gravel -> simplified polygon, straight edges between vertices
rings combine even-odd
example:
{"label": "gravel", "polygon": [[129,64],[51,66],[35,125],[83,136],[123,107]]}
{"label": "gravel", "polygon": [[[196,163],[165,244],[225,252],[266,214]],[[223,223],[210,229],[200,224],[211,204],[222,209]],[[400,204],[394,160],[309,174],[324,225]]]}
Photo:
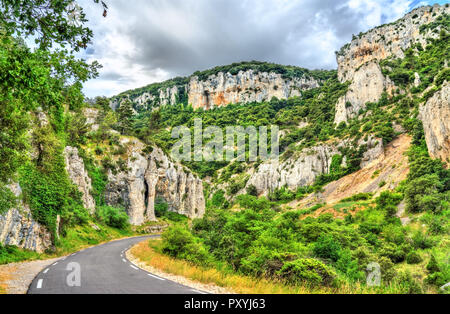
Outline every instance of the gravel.
{"label": "gravel", "polygon": [[55,259],[47,260],[41,260],[29,262],[19,263],[13,263],[5,265],[0,265],[0,278],[7,278],[3,283],[0,279],[0,284],[6,285],[6,292],[9,294],[26,294],[30,285],[35,277],[45,268],[50,265],[61,259],[60,257]]}

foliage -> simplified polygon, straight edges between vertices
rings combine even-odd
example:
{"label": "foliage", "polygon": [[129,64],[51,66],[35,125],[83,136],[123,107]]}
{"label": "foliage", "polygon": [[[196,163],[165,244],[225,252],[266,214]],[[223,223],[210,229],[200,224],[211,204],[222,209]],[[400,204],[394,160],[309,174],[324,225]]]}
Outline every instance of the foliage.
{"label": "foliage", "polygon": [[289,283],[295,285],[305,284],[315,285],[319,285],[328,286],[333,284],[336,277],[336,275],[331,269],[321,262],[313,259],[300,259],[292,262],[288,262],[284,264],[282,268],[278,273],[278,275]]}
{"label": "foliage", "polygon": [[4,186],[0,186],[0,215],[1,215],[8,210],[16,205],[16,197],[8,187]]}
{"label": "foliage", "polygon": [[129,228],[129,217],[123,209],[116,208],[109,206],[104,205],[99,207],[98,208],[96,213],[97,217],[100,221],[108,226],[123,230]]}
{"label": "foliage", "polygon": [[[92,40],[93,32],[83,25],[88,21],[81,7],[80,10],[78,23],[71,22],[69,17],[76,9],[70,6],[74,2],[70,0],[53,1],[47,0],[23,1],[17,0],[1,0],[0,23],[2,27],[8,34],[29,37],[34,37],[36,42],[40,44],[40,48],[45,50],[51,48],[55,43],[63,46],[67,44],[72,48],[78,52],[81,48],[86,48],[88,43]],[[96,3],[101,2],[106,17],[107,5],[102,1],[92,0]]]}
{"label": "foliage", "polygon": [[0,265],[18,262],[25,260],[29,260],[38,258],[39,254],[35,252],[30,251],[22,250],[14,246],[3,246],[0,242]]}

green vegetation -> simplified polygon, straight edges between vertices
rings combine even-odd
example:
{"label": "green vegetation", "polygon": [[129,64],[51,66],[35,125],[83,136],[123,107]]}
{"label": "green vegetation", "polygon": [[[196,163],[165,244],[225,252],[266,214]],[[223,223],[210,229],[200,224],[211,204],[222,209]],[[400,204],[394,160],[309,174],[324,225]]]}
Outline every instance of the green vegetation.
{"label": "green vegetation", "polygon": [[[91,140],[82,110],[85,106],[82,83],[98,75],[99,64],[94,61],[91,65],[75,57],[75,52],[85,48],[92,38],[92,32],[83,24],[87,21],[82,13],[80,24],[70,24],[67,18],[70,0],[50,1],[44,5],[41,1],[29,1],[1,0],[0,29],[0,129],[0,155],[2,162],[0,166],[0,214],[15,206],[21,211],[18,201],[22,201],[30,207],[33,219],[49,229],[55,249],[45,254],[37,254],[9,246],[0,248],[0,264],[59,255],[90,245],[115,238],[133,234],[128,225],[128,216],[116,209],[104,207],[103,192],[106,185],[105,169],[98,166],[92,157],[82,149]],[[92,227],[95,220],[84,207],[78,189],[71,182],[65,169],[64,146],[78,147],[93,181],[93,194],[99,206],[97,228]],[[92,137],[97,140],[104,136],[106,127],[115,122],[105,109],[102,119],[100,132]],[[22,193],[17,199],[7,186],[14,181],[20,183]],[[38,45],[33,51],[27,47],[24,39],[32,36]],[[97,106],[106,109],[105,99],[98,99]],[[101,3],[106,13],[107,6],[99,0],[93,0],[93,3]],[[57,216],[60,222],[57,230]]]}
{"label": "green vegetation", "polygon": [[[234,121],[245,123],[252,119],[256,122],[264,118],[270,123],[274,121],[288,131],[282,141],[285,158],[292,156],[296,151],[323,141],[348,138],[354,143],[362,138],[367,142],[369,134],[374,134],[387,144],[395,138],[394,123],[400,125],[413,136],[413,144],[409,152],[410,172],[407,179],[394,191],[383,192],[377,197],[368,193],[357,194],[334,206],[334,210],[348,213],[344,220],[334,219],[331,214],[321,214],[317,218],[307,217],[325,205],[319,204],[311,208],[285,212],[280,211],[280,204],[284,204],[318,190],[327,183],[358,170],[364,152],[371,147],[345,148],[332,158],[330,173],[320,176],[314,185],[295,192],[284,187],[271,193],[268,198],[258,198],[256,189],[250,186],[245,194],[227,202],[225,191],[219,190],[211,195],[205,217],[194,221],[191,227],[182,223],[169,229],[163,239],[162,252],[197,265],[211,267],[223,273],[262,278],[292,286],[329,286],[338,289],[348,284],[365,286],[367,266],[374,261],[381,266],[382,282],[379,292],[412,293],[437,292],[439,287],[450,281],[448,254],[450,202],[450,172],[441,161],[429,157],[422,125],[418,118],[418,106],[429,97],[430,93],[421,94],[426,88],[436,92],[447,76],[443,63],[449,59],[447,33],[442,31],[439,40],[429,40],[429,45],[423,49],[416,47],[407,52],[404,60],[388,60],[382,63],[385,74],[396,80],[402,76],[394,73],[408,73],[406,81],[397,81],[406,91],[413,85],[415,72],[420,73],[422,85],[410,95],[397,90],[391,98],[386,92],[378,103],[368,104],[366,109],[359,112],[359,117],[337,127],[333,125],[336,94],[345,93],[347,87],[332,77],[318,89],[305,92],[301,98],[251,105],[243,109],[233,105],[203,113],[187,109],[188,117],[198,115],[208,122],[208,115],[225,127],[227,117],[232,116]],[[243,175],[249,164],[242,166],[232,164],[226,166],[217,177],[218,182],[229,182]],[[412,224],[404,226],[396,215],[402,200],[406,205],[407,212],[412,218]],[[364,203],[366,210],[349,212],[349,208]],[[165,121],[171,121],[166,108],[160,108]],[[190,126],[191,117],[183,121],[180,115],[176,121]],[[258,107],[258,119],[253,119],[252,106]],[[306,120],[309,124],[301,130],[296,125]],[[245,118],[239,115],[246,111]],[[223,112],[233,112],[229,116]]]}

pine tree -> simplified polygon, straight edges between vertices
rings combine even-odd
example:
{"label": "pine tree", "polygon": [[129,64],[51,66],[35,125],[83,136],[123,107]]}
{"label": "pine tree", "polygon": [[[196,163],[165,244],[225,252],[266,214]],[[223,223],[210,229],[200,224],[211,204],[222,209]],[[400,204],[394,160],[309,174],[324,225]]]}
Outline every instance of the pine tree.
{"label": "pine tree", "polygon": [[130,134],[132,129],[132,118],[134,113],[131,101],[127,100],[121,104],[118,110],[117,109],[119,119],[118,123],[120,132],[123,134]]}

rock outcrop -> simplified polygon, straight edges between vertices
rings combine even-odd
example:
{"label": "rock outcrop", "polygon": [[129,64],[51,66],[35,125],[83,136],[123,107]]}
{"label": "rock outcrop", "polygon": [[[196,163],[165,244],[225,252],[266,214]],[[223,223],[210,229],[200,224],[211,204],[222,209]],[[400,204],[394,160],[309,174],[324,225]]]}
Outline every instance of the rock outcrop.
{"label": "rock outcrop", "polygon": [[127,163],[128,171],[115,174],[110,170],[109,175],[109,183],[106,189],[105,195],[107,203],[112,206],[123,205],[127,210],[132,225],[140,225],[146,222],[155,220],[155,202],[159,199],[167,203],[170,211],[176,212],[192,218],[199,218],[203,216],[205,211],[205,201],[203,191],[203,185],[201,180],[182,166],[173,162],[158,148],[154,148],[152,153],[148,154],[143,152],[145,145],[137,139],[123,138],[121,145],[127,145],[129,151]]}
{"label": "rock outcrop", "polygon": [[[335,144],[322,144],[302,151],[293,155],[285,160],[270,160],[260,165],[256,171],[251,176],[247,183],[247,188],[251,185],[255,186],[258,194],[266,195],[282,187],[286,187],[294,191],[299,188],[313,184],[319,175],[330,173],[331,164],[334,155],[341,154],[339,149],[350,144],[346,140],[339,143]],[[371,136],[366,140],[359,140],[358,147],[365,145],[366,149],[361,162],[361,167],[365,167],[373,161],[384,155],[384,148],[382,140]],[[346,161],[344,157],[343,166],[345,166]]]}
{"label": "rock outcrop", "polygon": [[431,156],[434,158],[438,158],[450,165],[450,85],[448,82],[444,82],[442,88],[420,108],[420,118],[423,122],[427,145]]}
{"label": "rock outcrop", "polygon": [[[41,253],[52,246],[52,238],[50,232],[43,226],[33,220],[31,212],[28,206],[27,206],[20,201],[17,207],[9,210],[0,216],[0,243],[4,245],[10,245],[19,247],[25,249],[35,251]],[[8,187],[13,191],[16,196],[20,196],[21,192],[21,188],[17,183]]]}
{"label": "rock outcrop", "polygon": [[437,5],[421,7],[412,11],[396,22],[378,27],[358,36],[349,44],[343,47],[337,54],[339,80],[343,82],[350,81],[351,85],[347,94],[338,103],[336,110],[335,124],[347,121],[358,113],[360,109],[364,109],[367,102],[377,102],[385,89],[389,93],[394,87],[391,81],[383,76],[379,65],[380,61],[389,57],[404,58],[404,51],[413,45],[420,44],[426,46],[427,38],[437,38],[440,33],[429,30],[421,31],[421,26],[432,23],[443,14],[450,14],[450,7]]}
{"label": "rock outcrop", "polygon": [[202,108],[209,109],[226,105],[233,103],[246,103],[267,101],[275,97],[279,99],[287,99],[287,98],[301,95],[301,91],[314,88],[319,87],[319,82],[312,78],[306,77],[291,79],[284,79],[281,74],[273,73],[258,73],[252,70],[240,72],[236,75],[221,72],[216,75],[210,76],[207,80],[202,81],[197,77],[191,78],[188,87],[188,102],[193,105],[194,109]]}
{"label": "rock outcrop", "polygon": [[78,190],[81,192],[83,204],[86,209],[88,209],[91,214],[95,214],[96,205],[95,201],[91,195],[92,185],[91,179],[88,174],[85,168],[83,159],[79,156],[77,148],[71,147],[65,147],[64,153],[66,168],[69,177],[73,184],[77,186]]}
{"label": "rock outcrop", "polygon": [[311,185],[320,174],[328,173],[330,168],[333,156],[339,153],[336,147],[327,145],[320,145],[306,150],[295,156],[293,156],[284,161],[270,160],[260,165],[256,172],[249,179],[247,186],[251,185],[255,186],[259,194],[267,194],[285,186],[292,190],[296,190],[298,187],[303,186]]}
{"label": "rock outcrop", "polygon": [[261,72],[253,70],[246,70],[234,74],[221,72],[211,75],[206,78],[200,78],[194,75],[186,79],[186,84],[161,88],[151,92],[147,91],[140,91],[127,96],[121,95],[114,97],[111,102],[111,106],[115,111],[126,99],[131,99],[137,111],[146,110],[164,105],[174,105],[180,103],[190,104],[196,109],[200,108],[209,109],[226,105],[233,103],[246,103],[268,101],[275,97],[279,99],[285,99],[296,96],[300,96],[302,91],[314,88],[319,87],[320,82],[316,79],[306,74],[300,77],[286,78],[282,74],[271,72]]}

